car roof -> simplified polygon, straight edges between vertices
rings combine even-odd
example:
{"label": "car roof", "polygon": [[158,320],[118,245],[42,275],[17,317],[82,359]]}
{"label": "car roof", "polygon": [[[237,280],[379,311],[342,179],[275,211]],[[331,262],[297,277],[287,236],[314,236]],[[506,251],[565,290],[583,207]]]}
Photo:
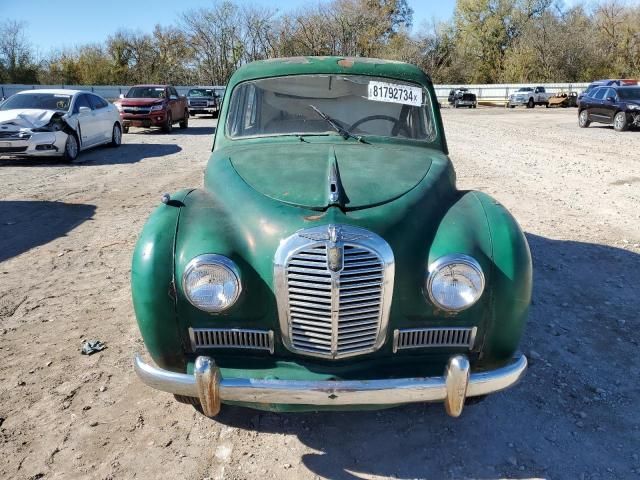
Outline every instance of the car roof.
{"label": "car roof", "polygon": [[165,88],[173,86],[171,85],[153,84],[137,84],[139,85],[135,85],[131,86],[131,88],[138,87],[146,87],[161,88]]}
{"label": "car roof", "polygon": [[66,95],[74,95],[80,93],[92,93],[92,92],[80,90],[62,89],[28,89],[30,90],[25,90],[15,93],[18,94],[41,93],[49,94]]}
{"label": "car roof", "polygon": [[257,79],[291,75],[316,74],[346,74],[384,77],[427,85],[431,84],[431,78],[415,65],[393,60],[386,60],[362,57],[351,57],[329,56],[318,57],[308,56],[281,58],[255,61],[241,67],[234,73],[228,84],[230,88],[241,82]]}

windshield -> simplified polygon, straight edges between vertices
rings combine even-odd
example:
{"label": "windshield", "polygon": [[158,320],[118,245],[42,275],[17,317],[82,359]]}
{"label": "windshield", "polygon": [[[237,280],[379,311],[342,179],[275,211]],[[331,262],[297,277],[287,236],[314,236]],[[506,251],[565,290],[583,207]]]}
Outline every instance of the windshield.
{"label": "windshield", "polygon": [[126,98],[165,98],[165,87],[133,87],[126,93]]}
{"label": "windshield", "polygon": [[71,101],[71,95],[44,93],[20,93],[12,96],[0,105],[0,110],[25,109],[38,109],[62,111],[68,111]]}
{"label": "windshield", "polygon": [[214,90],[212,89],[190,89],[188,92],[187,96],[192,97],[213,97],[214,95]]}
{"label": "windshield", "polygon": [[436,135],[428,91],[421,86],[398,80],[367,76],[343,75],[297,75],[248,81],[236,86],[232,93],[226,127],[226,134],[232,138],[278,135],[320,135],[339,134],[345,137],[361,138],[370,135],[402,138],[425,141],[433,141]]}
{"label": "windshield", "polygon": [[622,88],[617,90],[617,91],[619,98],[627,100],[640,100],[640,88]]}

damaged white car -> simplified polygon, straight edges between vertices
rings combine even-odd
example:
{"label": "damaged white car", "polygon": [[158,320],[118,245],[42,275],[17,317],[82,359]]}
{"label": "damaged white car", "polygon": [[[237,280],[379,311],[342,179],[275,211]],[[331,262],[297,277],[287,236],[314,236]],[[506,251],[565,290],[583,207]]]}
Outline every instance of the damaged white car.
{"label": "damaged white car", "polygon": [[119,113],[116,107],[98,95],[89,92],[61,89],[21,91],[0,104],[0,155],[41,156],[58,156],[64,161],[71,162],[77,157],[80,151],[103,144],[109,144],[117,148],[122,142],[122,127]]}

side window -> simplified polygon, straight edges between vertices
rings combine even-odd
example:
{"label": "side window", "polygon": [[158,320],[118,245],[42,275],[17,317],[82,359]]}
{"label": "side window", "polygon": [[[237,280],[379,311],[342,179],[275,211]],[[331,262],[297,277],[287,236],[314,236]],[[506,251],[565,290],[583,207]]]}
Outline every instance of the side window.
{"label": "side window", "polygon": [[85,94],[80,94],[77,98],[74,105],[73,113],[79,113],[80,106],[81,107],[87,107],[92,110],[92,107],[89,100],[87,95]]}
{"label": "side window", "polygon": [[172,95],[177,97],[179,96],[178,93],[174,87],[169,87],[169,95]]}
{"label": "side window", "polygon": [[245,106],[243,130],[246,131],[251,129],[255,127],[256,121],[256,103],[257,105],[256,96],[256,89],[254,85],[249,85],[247,89]]}
{"label": "side window", "polygon": [[89,97],[91,104],[92,108],[95,110],[107,107],[107,102],[101,98],[95,95],[89,95]]}
{"label": "side window", "polygon": [[606,88],[599,88],[593,93],[592,98],[599,100],[602,100],[607,90]]}
{"label": "side window", "polygon": [[617,94],[615,90],[611,88],[608,88],[605,97],[605,99],[611,97],[615,100],[617,98]]}

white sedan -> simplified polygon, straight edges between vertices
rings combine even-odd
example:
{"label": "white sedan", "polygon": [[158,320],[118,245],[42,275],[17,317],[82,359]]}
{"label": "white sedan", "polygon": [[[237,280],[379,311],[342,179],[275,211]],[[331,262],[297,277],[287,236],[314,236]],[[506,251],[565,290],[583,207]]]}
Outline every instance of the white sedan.
{"label": "white sedan", "polygon": [[0,104],[0,155],[57,156],[68,162],[73,161],[81,151],[98,145],[109,144],[117,148],[122,142],[122,127],[119,113],[116,107],[101,97],[90,92],[61,89],[44,89],[19,92]]}

